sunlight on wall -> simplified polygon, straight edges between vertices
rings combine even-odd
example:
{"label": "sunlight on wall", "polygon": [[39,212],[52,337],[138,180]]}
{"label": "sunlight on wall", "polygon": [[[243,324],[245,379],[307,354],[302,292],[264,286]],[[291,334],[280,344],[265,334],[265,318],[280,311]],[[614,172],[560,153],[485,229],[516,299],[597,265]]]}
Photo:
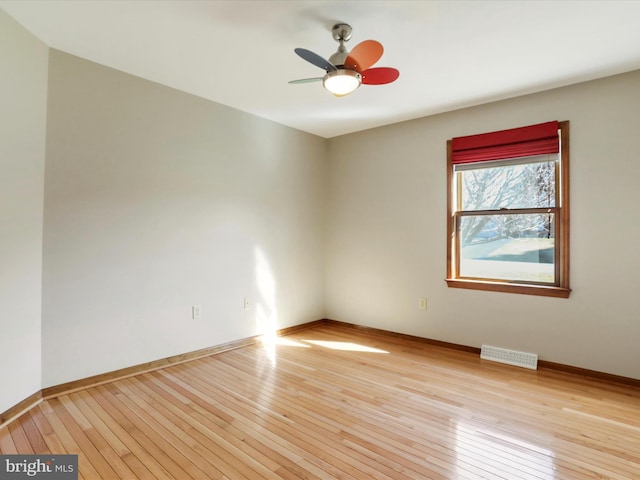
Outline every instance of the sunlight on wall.
{"label": "sunlight on wall", "polygon": [[541,480],[551,480],[555,478],[554,469],[553,452],[536,444],[487,428],[481,428],[461,420],[456,426],[456,467],[460,476],[469,475],[478,463],[479,458],[482,462],[483,475],[495,475],[507,478],[519,478],[522,471],[535,473],[535,478]]}
{"label": "sunlight on wall", "polygon": [[256,330],[259,335],[262,335],[262,343],[272,366],[276,366],[276,351],[277,333],[279,326],[276,305],[276,281],[269,262],[261,247],[256,247],[254,252],[255,270],[257,288],[259,296],[255,304],[256,312]]}

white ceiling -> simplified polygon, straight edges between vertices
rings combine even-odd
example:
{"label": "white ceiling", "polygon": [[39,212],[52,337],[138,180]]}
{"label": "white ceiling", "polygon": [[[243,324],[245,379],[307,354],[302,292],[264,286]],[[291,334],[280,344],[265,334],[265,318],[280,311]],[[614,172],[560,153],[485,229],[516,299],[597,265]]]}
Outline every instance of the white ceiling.
{"label": "white ceiling", "polygon": [[[479,1],[317,1],[97,0],[0,0],[0,7],[50,47],[327,138],[369,128],[620,73],[640,68],[640,1],[562,1]],[[394,84],[379,86],[364,85],[347,97],[335,98],[318,83],[289,85],[288,80],[321,76],[324,71],[295,56],[293,49],[301,46],[327,58],[338,48],[330,33],[332,24],[343,21],[353,26],[353,36],[346,46],[350,49],[362,40],[375,39],[383,44],[386,52],[375,66],[391,66],[400,69],[400,77]]]}

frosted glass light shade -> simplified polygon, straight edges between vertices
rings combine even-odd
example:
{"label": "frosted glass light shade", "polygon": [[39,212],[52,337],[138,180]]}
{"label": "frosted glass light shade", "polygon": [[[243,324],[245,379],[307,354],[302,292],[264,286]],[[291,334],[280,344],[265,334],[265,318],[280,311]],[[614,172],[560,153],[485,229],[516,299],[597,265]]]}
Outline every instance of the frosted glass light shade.
{"label": "frosted glass light shade", "polygon": [[359,87],[361,83],[361,75],[354,70],[346,69],[336,69],[338,70],[328,72],[323,79],[323,87],[336,96],[342,96],[347,95]]}

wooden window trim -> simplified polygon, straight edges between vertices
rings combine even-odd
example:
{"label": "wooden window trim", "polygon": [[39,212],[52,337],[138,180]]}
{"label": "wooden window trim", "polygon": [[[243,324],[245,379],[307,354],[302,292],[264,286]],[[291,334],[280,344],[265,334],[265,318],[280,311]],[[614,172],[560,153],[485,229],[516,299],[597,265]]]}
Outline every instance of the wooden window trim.
{"label": "wooden window trim", "polygon": [[557,266],[560,277],[559,285],[555,286],[528,284],[480,279],[457,278],[457,268],[455,264],[456,232],[455,223],[454,204],[452,196],[453,176],[452,153],[452,140],[447,141],[447,273],[446,282],[448,287],[488,291],[534,295],[561,298],[568,298],[571,292],[570,285],[570,190],[569,185],[570,173],[570,138],[569,121],[563,121],[558,123],[561,135],[560,153],[561,157],[560,170],[560,212],[557,225],[559,242],[556,246],[559,250]]}

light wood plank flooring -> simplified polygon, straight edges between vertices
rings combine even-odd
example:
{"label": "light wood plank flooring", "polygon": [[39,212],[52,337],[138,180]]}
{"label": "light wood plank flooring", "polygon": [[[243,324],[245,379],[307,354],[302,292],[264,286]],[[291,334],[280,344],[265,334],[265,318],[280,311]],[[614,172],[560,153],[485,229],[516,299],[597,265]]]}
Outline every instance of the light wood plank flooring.
{"label": "light wood plank flooring", "polygon": [[640,479],[640,389],[549,370],[531,371],[479,360],[478,356],[378,332],[337,325],[321,325],[278,339],[277,344],[254,345],[47,400],[0,431],[0,453],[79,453],[80,479],[386,479],[571,479]]}

